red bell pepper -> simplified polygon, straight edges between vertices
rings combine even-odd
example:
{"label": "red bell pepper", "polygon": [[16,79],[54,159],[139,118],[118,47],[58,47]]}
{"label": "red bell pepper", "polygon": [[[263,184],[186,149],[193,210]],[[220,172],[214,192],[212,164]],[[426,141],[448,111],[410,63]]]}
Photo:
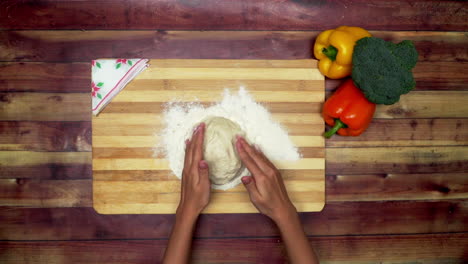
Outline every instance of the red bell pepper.
{"label": "red bell pepper", "polygon": [[333,127],[323,135],[327,138],[329,138],[336,133],[343,136],[357,136],[361,134],[366,130],[374,115],[376,104],[368,101],[361,90],[357,87],[355,85],[351,78],[343,83],[329,99],[325,102],[322,114],[325,121],[328,125]]}

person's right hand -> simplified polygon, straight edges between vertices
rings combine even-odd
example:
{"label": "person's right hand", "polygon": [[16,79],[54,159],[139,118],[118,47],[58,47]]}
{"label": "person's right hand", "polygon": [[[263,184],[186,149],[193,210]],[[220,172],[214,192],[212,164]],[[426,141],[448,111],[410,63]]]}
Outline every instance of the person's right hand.
{"label": "person's right hand", "polygon": [[294,214],[297,214],[296,209],[289,198],[282,178],[278,170],[265,156],[261,151],[249,145],[244,138],[237,136],[236,147],[241,160],[253,176],[246,176],[242,177],[242,181],[249,193],[251,201],[260,212],[270,217],[273,221],[278,222],[283,217],[288,217]]}

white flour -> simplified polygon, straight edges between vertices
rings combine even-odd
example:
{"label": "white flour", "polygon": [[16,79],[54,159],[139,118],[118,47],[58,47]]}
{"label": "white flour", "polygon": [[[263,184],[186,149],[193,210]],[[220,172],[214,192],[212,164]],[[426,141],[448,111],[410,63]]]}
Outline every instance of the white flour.
{"label": "white flour", "polygon": [[[167,103],[164,113],[165,128],[159,136],[161,137],[161,142],[157,147],[162,149],[167,160],[169,161],[170,167],[175,175],[180,179],[182,174],[185,151],[185,140],[191,137],[194,126],[196,125],[207,116],[219,116],[227,118],[239,124],[242,129],[246,134],[246,138],[248,142],[258,145],[267,157],[272,160],[287,160],[292,161],[297,160],[301,157],[297,149],[290,139],[287,132],[276,122],[272,120],[271,115],[265,107],[254,101],[251,95],[241,86],[237,94],[231,94],[229,90],[225,89],[222,101],[208,107],[205,107],[199,103],[195,102],[188,103],[174,102]],[[212,185],[212,188],[224,190],[232,188],[241,182],[240,177],[231,182],[223,185]],[[241,176],[249,175],[246,169]],[[159,152],[158,148],[154,152]]]}

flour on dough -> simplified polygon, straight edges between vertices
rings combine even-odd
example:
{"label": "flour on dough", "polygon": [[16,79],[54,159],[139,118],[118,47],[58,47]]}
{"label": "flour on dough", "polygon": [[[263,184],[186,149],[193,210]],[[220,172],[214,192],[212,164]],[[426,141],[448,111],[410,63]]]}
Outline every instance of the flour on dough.
{"label": "flour on dough", "polygon": [[210,116],[201,121],[205,123],[205,136],[203,148],[204,154],[204,160],[209,164],[209,176],[212,184],[217,185],[221,185],[232,182],[240,177],[245,168],[242,163],[235,148],[235,143],[236,135],[246,136],[238,124],[224,117]]}

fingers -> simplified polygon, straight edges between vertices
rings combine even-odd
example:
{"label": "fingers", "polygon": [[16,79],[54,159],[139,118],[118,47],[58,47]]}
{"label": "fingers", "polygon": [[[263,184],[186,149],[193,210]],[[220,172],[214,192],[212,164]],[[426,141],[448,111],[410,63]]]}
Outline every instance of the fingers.
{"label": "fingers", "polygon": [[200,160],[198,164],[199,174],[199,181],[208,181],[209,183],[209,168],[207,162],[204,160]]}
{"label": "fingers", "polygon": [[241,178],[241,180],[248,192],[250,196],[252,201],[255,201],[257,197],[259,197],[260,194],[257,188],[255,180],[252,176],[245,176]]}
{"label": "fingers", "polygon": [[192,136],[190,140],[186,140],[185,160],[184,161],[184,169],[188,169],[192,165],[194,156],[193,152],[197,141],[197,137],[199,134],[200,126],[201,124],[195,128],[195,129],[192,134]]}
{"label": "fingers", "polygon": [[195,162],[198,164],[203,158],[203,147],[204,139],[205,125],[204,123],[200,123],[197,128],[194,145],[193,154],[193,162]]}
{"label": "fingers", "polygon": [[248,155],[255,163],[258,168],[263,172],[271,172],[274,168],[274,166],[270,168],[270,164],[264,160],[262,156],[251,146],[246,142],[244,138],[240,137],[239,137],[238,141],[240,141],[240,143],[245,151]]}
{"label": "fingers", "polygon": [[236,146],[236,148],[240,158],[249,171],[255,176],[261,176],[262,172],[254,160],[245,149],[243,144],[242,143],[242,139],[241,137],[237,137]]}

